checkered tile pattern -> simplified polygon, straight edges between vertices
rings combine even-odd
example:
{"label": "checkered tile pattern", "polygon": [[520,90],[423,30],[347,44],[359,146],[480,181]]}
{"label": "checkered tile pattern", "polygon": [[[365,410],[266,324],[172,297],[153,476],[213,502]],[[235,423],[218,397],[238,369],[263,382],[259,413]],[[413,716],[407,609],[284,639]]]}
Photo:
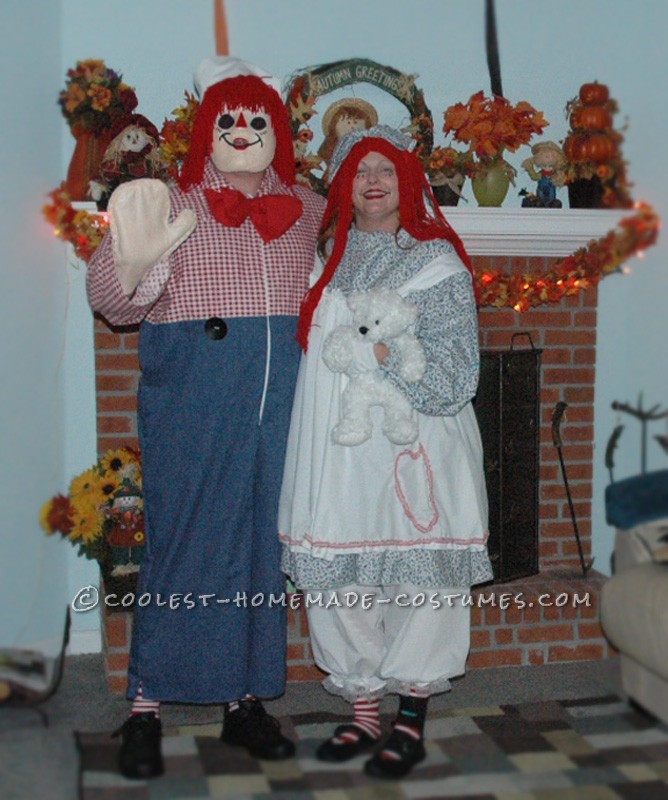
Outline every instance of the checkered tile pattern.
{"label": "checkered tile pattern", "polygon": [[[229,748],[219,742],[220,725],[170,729],[164,733],[165,776],[149,782],[125,780],[114,771],[118,743],[106,734],[78,734],[82,755],[81,800],[167,800],[217,797],[251,800],[419,800],[494,800],[662,800],[668,797],[668,727],[635,710],[618,697],[610,696],[583,700],[557,701],[443,711],[430,715],[426,727],[428,757],[402,782],[384,782],[365,776],[361,769],[368,755],[337,766],[315,760],[315,749],[344,718],[323,712],[297,715],[281,720],[285,733],[297,742],[297,757],[283,762],[256,761],[240,748]],[[391,720],[384,718],[384,728],[387,733]]]}

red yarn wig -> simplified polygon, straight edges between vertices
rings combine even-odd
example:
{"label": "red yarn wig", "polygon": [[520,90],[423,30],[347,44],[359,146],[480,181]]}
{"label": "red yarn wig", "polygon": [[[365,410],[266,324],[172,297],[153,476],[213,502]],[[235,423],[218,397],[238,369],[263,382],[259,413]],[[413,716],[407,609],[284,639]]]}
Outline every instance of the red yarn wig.
{"label": "red yarn wig", "polygon": [[270,117],[276,138],[276,151],[272,164],[282,181],[291,187],[296,181],[293,145],[288,112],[278,93],[259,77],[245,75],[225,79],[209,87],[206,91],[194,121],[190,146],[179,177],[179,185],[184,192],[201,182],[206,162],[213,148],[213,133],[217,119],[223,108],[233,111],[241,107],[254,111],[263,110]]}
{"label": "red yarn wig", "polygon": [[[441,212],[426,178],[423,168],[415,154],[397,148],[384,138],[369,136],[356,143],[336,173],[329,190],[328,200],[321,226],[320,249],[322,253],[326,243],[333,238],[334,245],[320,278],[305,296],[301,306],[297,337],[302,349],[306,352],[312,319],[325,288],[332,278],[344,254],[348,240],[348,232],[353,221],[352,189],[359,162],[370,152],[378,152],[391,161],[396,169],[400,194],[399,218],[401,227],[417,240],[422,241],[444,239],[451,242],[462,261],[473,276],[473,269],[470,259],[459,236],[450,225]],[[429,200],[433,211],[432,217],[425,204],[425,194]]]}

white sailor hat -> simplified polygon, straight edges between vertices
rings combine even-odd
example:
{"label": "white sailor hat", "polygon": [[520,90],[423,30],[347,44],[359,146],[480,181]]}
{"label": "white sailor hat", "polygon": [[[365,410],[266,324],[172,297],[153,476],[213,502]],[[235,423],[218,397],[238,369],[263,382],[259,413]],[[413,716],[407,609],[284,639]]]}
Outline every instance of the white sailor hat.
{"label": "white sailor hat", "polygon": [[202,60],[194,75],[194,83],[197,94],[201,100],[209,87],[225,79],[241,76],[256,76],[261,78],[281,96],[281,90],[280,81],[265,70],[249,62],[233,56],[216,56]]}

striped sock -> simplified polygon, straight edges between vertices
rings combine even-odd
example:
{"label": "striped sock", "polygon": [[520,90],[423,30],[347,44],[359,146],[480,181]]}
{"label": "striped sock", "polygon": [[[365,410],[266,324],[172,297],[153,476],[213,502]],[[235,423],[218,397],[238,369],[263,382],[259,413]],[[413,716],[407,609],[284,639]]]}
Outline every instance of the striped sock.
{"label": "striped sock", "polygon": [[[429,698],[423,698],[412,696],[405,696],[401,695],[399,712],[393,728],[394,731],[418,741],[422,740]],[[400,760],[401,756],[396,752],[390,749],[383,749],[381,752],[381,757],[389,760]]]}
{"label": "striped sock", "polygon": [[142,686],[140,684],[136,697],[132,702],[131,711],[131,715],[153,712],[156,718],[160,718],[160,702],[144,698]]}
{"label": "striped sock", "polygon": [[[374,739],[379,739],[381,731],[379,713],[380,700],[377,698],[373,700],[359,698],[355,701],[354,708],[354,717],[352,724],[361,731]],[[360,737],[356,732],[350,731],[335,737],[333,741],[340,744],[351,743],[358,741]]]}
{"label": "striped sock", "polygon": [[[228,711],[231,712],[238,710],[241,700],[232,701],[233,702],[228,703]],[[255,696],[247,694],[242,700],[256,700]]]}

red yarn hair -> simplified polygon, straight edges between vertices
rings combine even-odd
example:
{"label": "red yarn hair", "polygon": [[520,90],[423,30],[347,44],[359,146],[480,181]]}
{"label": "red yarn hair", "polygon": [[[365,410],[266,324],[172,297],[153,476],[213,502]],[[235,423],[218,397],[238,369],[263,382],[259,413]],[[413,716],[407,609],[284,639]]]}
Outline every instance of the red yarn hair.
{"label": "red yarn hair", "polygon": [[[376,137],[365,137],[355,144],[335,175],[330,187],[327,204],[322,221],[319,250],[323,253],[327,242],[333,238],[334,244],[320,279],[306,294],[301,305],[297,337],[302,349],[306,352],[312,319],[325,288],[331,280],[344,254],[348,240],[348,232],[353,221],[352,187],[359,163],[369,152],[377,152],[389,159],[395,167],[398,180],[400,199],[399,211],[400,227],[404,229],[414,238],[420,241],[444,239],[450,242],[473,277],[473,266],[460,238],[444,217],[429,185],[422,166],[414,153],[398,149],[384,138]],[[431,215],[425,203],[425,194],[433,210]]]}
{"label": "red yarn hair", "polygon": [[178,181],[182,190],[187,191],[191,186],[199,184],[202,180],[205,165],[213,147],[213,132],[217,119],[223,108],[233,111],[241,107],[254,111],[263,110],[270,117],[276,138],[276,150],[272,165],[285,185],[292,186],[296,181],[293,145],[288,112],[278,93],[263,80],[256,76],[238,76],[220,81],[207,89],[195,117],[190,144]]}

